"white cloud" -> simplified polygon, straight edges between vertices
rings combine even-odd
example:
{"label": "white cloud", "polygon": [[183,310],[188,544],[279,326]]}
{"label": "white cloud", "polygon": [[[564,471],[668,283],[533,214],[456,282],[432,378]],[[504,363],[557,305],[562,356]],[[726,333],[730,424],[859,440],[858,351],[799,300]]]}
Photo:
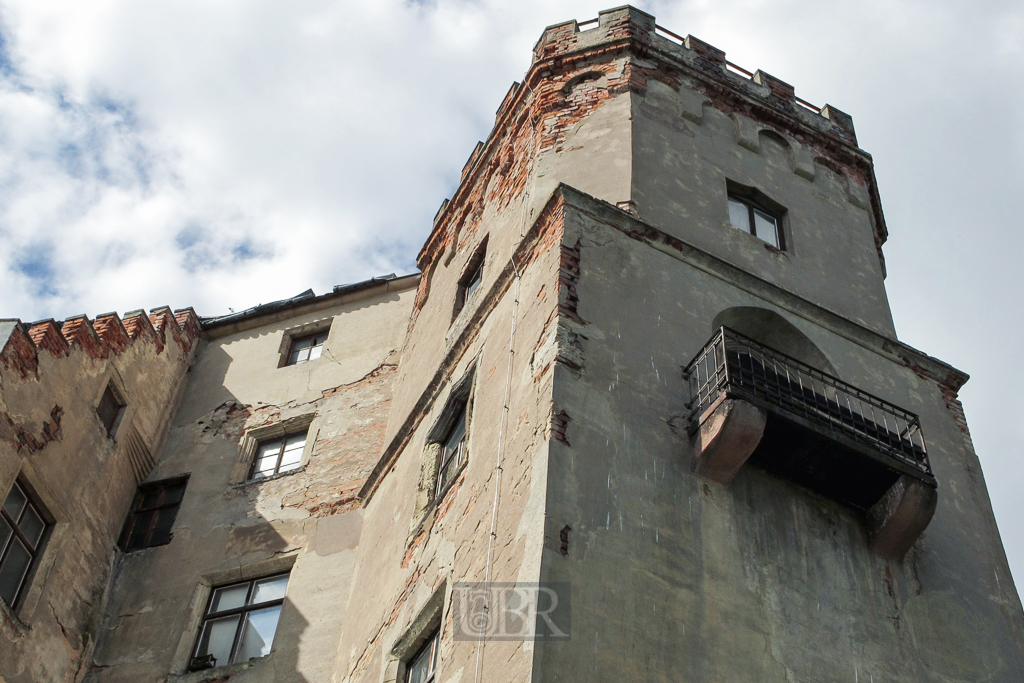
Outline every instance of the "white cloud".
{"label": "white cloud", "polygon": [[[544,26],[571,18],[592,19],[607,2],[465,0],[284,3],[265,1],[7,0],[0,13],[7,62],[0,64],[0,279],[6,314],[30,319],[170,304],[209,315],[388,272],[410,270],[437,206],[452,190],[475,141],[486,137],[503,93],[527,68],[531,48]],[[677,34],[691,33],[727,51],[730,59],[752,70],[760,68],[795,85],[798,95],[820,104],[829,102],[854,116],[862,145],[874,155],[891,236],[887,249],[890,297],[903,339],[974,374],[964,397],[1012,563],[1024,572],[1024,530],[1014,527],[1024,466],[1019,463],[1024,376],[1018,358],[1024,243],[1016,200],[1024,183],[1024,92],[1013,84],[1024,68],[1024,13],[1012,2],[816,2],[809,0],[641,2]]]}

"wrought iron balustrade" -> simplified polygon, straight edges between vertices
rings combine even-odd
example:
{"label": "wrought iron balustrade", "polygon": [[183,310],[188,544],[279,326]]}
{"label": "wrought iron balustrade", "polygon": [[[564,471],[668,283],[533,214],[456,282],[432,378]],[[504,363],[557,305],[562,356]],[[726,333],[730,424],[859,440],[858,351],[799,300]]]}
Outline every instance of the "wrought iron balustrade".
{"label": "wrought iron balustrade", "polygon": [[931,471],[918,416],[773,349],[758,343],[728,328],[722,327],[685,369],[690,387],[691,430],[697,429],[704,413],[724,397],[742,398],[785,416],[792,416],[843,435],[897,460],[930,477]]}

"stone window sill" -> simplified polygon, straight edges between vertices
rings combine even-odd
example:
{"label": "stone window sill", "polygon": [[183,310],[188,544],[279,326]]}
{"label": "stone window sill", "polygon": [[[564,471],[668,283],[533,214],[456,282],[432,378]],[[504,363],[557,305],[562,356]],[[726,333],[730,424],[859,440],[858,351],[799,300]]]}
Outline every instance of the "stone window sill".
{"label": "stone window sill", "polygon": [[174,683],[209,683],[227,680],[233,676],[256,666],[272,657],[274,653],[272,652],[266,656],[259,658],[253,658],[245,662],[235,663],[177,675],[170,675],[167,680]]}
{"label": "stone window sill", "polygon": [[13,630],[17,632],[19,636],[26,634],[30,631],[30,626],[20,619],[18,615],[4,602],[0,599],[0,612],[5,623],[11,626]]}
{"label": "stone window sill", "polygon": [[306,470],[307,465],[305,464],[295,469],[280,473],[267,477],[256,479],[249,479],[239,482],[230,484],[230,488],[237,489],[255,485],[260,485],[268,482],[275,481],[290,476],[298,474]]}

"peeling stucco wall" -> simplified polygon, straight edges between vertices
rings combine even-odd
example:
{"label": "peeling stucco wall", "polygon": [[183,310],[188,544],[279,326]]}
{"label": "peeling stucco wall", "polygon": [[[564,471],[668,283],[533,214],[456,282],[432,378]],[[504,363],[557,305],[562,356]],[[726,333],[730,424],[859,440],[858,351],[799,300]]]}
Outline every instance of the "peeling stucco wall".
{"label": "peeling stucco wall", "polygon": [[[870,156],[858,148],[851,118],[830,105],[817,109],[797,100],[791,86],[763,72],[742,76],[710,44],[665,33],[646,12],[624,7],[602,12],[595,28],[568,22],[545,29],[523,84],[514,84],[498,109],[493,133],[472,151],[455,194],[443,204],[417,260],[423,276],[376,280],[203,323],[202,340],[194,318],[164,314],[21,327],[1,321],[0,483],[26,471],[59,501],[68,485],[75,501],[103,499],[82,521],[64,511],[51,541],[74,544],[47,559],[18,620],[4,612],[0,683],[29,680],[391,683],[425,634],[440,628],[440,681],[682,680],[703,681],[1024,681],[1024,621],[957,393],[967,376],[897,341],[884,291],[884,222]],[[767,311],[792,325],[807,347],[792,351],[848,382],[920,415],[940,493],[936,516],[905,559],[885,561],[870,553],[862,519],[847,508],[747,464],[727,487],[692,472],[687,387],[681,371],[728,311]],[[146,481],[191,475],[169,545],[122,554],[112,551],[139,470],[97,431],[92,411],[109,367],[116,367],[127,388],[161,386],[132,416],[156,456]],[[571,642],[471,641],[454,639],[454,585],[482,582],[570,582],[573,596]],[[284,571],[291,575],[272,654],[259,659],[186,674],[210,587]],[[786,207],[784,251],[728,225],[726,181],[754,187]],[[467,461],[445,493],[434,494],[439,434],[455,396],[467,404]],[[256,441],[292,429],[308,430],[301,467],[268,480],[248,481]],[[290,336],[329,329],[322,357],[307,364],[284,366]],[[83,445],[87,473],[72,483],[57,463]],[[480,286],[463,302],[459,289],[483,257]]]}
{"label": "peeling stucco wall", "polygon": [[[38,560],[14,609],[0,603],[0,679],[12,683],[81,680],[95,646],[97,625],[107,596],[108,576],[118,553],[115,543],[144,469],[152,465],[151,452],[164,440],[171,411],[179,399],[197,342],[198,329],[193,312],[156,309],[150,316],[138,311],[122,319],[111,315],[93,321],[81,316],[59,324],[47,320],[29,327],[13,321],[5,326],[0,367],[0,494],[5,498],[15,479],[28,486],[51,523]],[[113,382],[127,405],[111,436],[95,412],[102,393]]]}
{"label": "peeling stucco wall", "polygon": [[[391,396],[392,384],[417,280],[409,277],[397,285],[385,285],[347,301],[323,304],[307,311],[208,332],[152,480],[191,474],[170,544],[128,553],[120,557],[89,681],[212,680],[225,675],[222,668],[211,678],[202,672],[184,676],[210,585],[290,569],[288,595],[275,638],[275,652],[257,667],[242,663],[227,668],[234,681],[321,681],[330,675],[363,523],[355,496],[381,447]],[[249,481],[252,453],[243,449],[244,436],[293,419],[308,425],[306,448],[300,468],[265,480]],[[320,359],[281,368],[282,339],[289,330],[331,326]]]}

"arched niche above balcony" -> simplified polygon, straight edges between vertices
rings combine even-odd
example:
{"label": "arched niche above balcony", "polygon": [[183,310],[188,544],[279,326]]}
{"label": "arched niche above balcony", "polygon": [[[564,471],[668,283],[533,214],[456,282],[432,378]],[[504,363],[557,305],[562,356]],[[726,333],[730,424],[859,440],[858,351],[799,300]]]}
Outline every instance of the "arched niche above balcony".
{"label": "arched niche above balcony", "polygon": [[728,308],[722,311],[714,318],[711,331],[716,331],[724,326],[766,346],[772,348],[826,373],[836,375],[835,369],[829,360],[807,336],[781,315],[773,311],[759,307],[742,306]]}

